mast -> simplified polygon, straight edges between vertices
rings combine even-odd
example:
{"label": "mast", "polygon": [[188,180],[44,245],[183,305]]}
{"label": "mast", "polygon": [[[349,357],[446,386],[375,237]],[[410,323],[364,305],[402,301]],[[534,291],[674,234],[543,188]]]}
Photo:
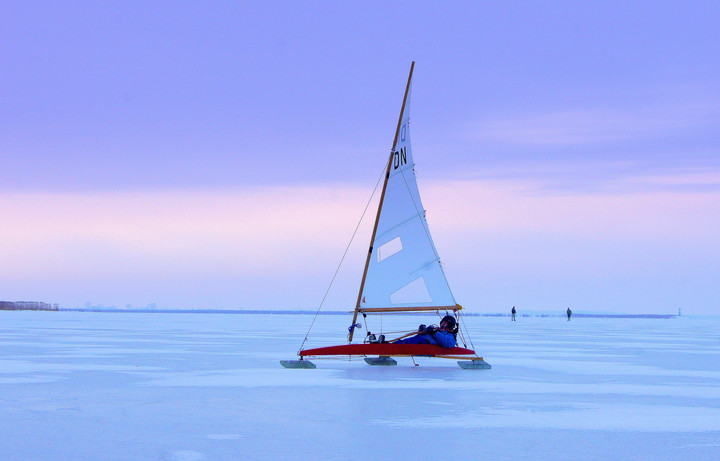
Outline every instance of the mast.
{"label": "mast", "polygon": [[362,294],[365,284],[368,268],[372,254],[376,234],[390,174],[390,170],[404,113],[412,77],[415,62],[412,61],[408,79],[400,113],[392,146],[386,169],[385,177],[377,211],[367,256],[359,290],[352,322],[348,338],[348,343],[352,342],[354,331],[354,325],[356,325],[358,314],[361,307],[361,300]]}

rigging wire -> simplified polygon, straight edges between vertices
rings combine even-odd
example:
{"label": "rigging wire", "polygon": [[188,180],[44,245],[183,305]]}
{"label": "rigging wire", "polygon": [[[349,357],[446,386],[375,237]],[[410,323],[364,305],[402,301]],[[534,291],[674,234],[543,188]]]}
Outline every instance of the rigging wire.
{"label": "rigging wire", "polygon": [[[471,337],[467,328],[466,324],[464,320],[464,316],[460,315],[458,315],[458,319],[459,319],[463,326],[461,330],[467,332],[467,338],[469,341],[472,348],[472,350],[476,350]],[[463,342],[465,342],[464,340],[466,335],[463,332],[462,336]]]}
{"label": "rigging wire", "polygon": [[363,313],[363,320],[365,327],[366,332],[370,331],[369,330],[367,322],[367,314]]}
{"label": "rigging wire", "polygon": [[387,166],[386,164],[374,188],[356,227],[348,243],[341,259],[320,304],[314,316],[310,326],[300,347],[298,353],[302,350],[306,341],[323,305],[336,278],[353,241],[376,192],[379,184],[386,172]]}

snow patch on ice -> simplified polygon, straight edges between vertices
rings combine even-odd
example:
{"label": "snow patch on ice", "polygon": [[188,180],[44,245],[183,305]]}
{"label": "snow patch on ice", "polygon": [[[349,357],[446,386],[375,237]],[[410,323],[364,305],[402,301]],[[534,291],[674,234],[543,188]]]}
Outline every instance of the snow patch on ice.
{"label": "snow patch on ice", "polygon": [[206,438],[213,440],[237,440],[242,438],[243,436],[239,434],[209,434]]}
{"label": "snow patch on ice", "polygon": [[377,419],[372,422],[379,425],[421,428],[523,428],[657,432],[689,432],[720,431],[720,409],[716,408],[673,406],[663,405],[592,404],[582,405],[566,405],[560,408],[546,404],[514,408],[489,408],[478,411],[468,411],[459,414],[412,418]]}
{"label": "snow patch on ice", "polygon": [[205,455],[201,453],[195,451],[185,450],[180,451],[173,452],[170,458],[171,461],[200,461],[205,459]]}
{"label": "snow patch on ice", "polygon": [[699,378],[720,379],[720,371],[696,370],[674,370],[644,365],[636,365],[628,363],[594,361],[552,360],[536,358],[500,357],[494,357],[492,361],[494,366],[505,365],[509,366],[535,368],[548,371],[563,373],[586,374],[590,375],[623,376],[633,375],[638,376],[666,376]]}
{"label": "snow patch on ice", "polygon": [[148,370],[159,370],[162,368],[156,367],[152,367],[125,365],[110,365],[86,363],[79,364],[77,363],[57,363],[35,362],[16,360],[0,360],[0,373],[9,374],[48,372],[90,371],[115,371],[120,372],[125,371]]}
{"label": "snow patch on ice", "polygon": [[53,376],[45,375],[43,376],[35,376],[13,377],[0,377],[0,385],[7,384],[27,384],[48,383],[57,382],[67,378],[65,378],[58,376]]}
{"label": "snow patch on ice", "polygon": [[277,386],[288,387],[306,387],[360,389],[443,389],[449,391],[470,391],[492,393],[531,394],[626,395],[667,396],[720,399],[720,387],[709,385],[646,384],[617,382],[589,383],[496,380],[489,376],[479,376],[472,371],[436,367],[431,371],[419,369],[382,370],[381,376],[377,375],[377,370],[365,367],[357,370],[327,369],[304,370],[268,369],[259,370],[249,369],[240,369],[216,371],[172,373],[130,373],[148,378],[140,386],[177,387],[232,387],[257,388]]}

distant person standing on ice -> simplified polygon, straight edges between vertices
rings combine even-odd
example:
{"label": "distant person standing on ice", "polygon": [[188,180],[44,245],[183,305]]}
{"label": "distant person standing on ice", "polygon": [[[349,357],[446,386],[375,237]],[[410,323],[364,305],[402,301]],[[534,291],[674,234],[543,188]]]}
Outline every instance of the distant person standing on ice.
{"label": "distant person standing on ice", "polygon": [[511,321],[516,321],[516,310],[515,306],[513,306],[511,312]]}
{"label": "distant person standing on ice", "polygon": [[572,312],[570,308],[568,306],[567,311],[567,321],[570,321],[571,320]]}
{"label": "distant person standing on ice", "polygon": [[441,320],[439,327],[432,325],[427,326],[423,325],[419,326],[417,335],[407,338],[398,340],[393,343],[398,344],[432,344],[450,348],[456,346],[456,321],[454,317],[447,315]]}

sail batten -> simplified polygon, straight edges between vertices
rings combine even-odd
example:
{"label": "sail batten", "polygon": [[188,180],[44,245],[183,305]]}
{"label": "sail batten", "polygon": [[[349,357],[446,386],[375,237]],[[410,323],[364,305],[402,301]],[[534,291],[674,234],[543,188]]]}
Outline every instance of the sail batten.
{"label": "sail batten", "polygon": [[[415,220],[422,219],[421,217],[416,214],[400,222],[391,228],[380,234],[376,235],[376,241],[379,241],[383,237],[387,235],[393,235],[392,233],[402,226]],[[396,237],[392,237],[391,240]]]}
{"label": "sail batten", "polygon": [[438,260],[434,259],[431,261],[429,261],[414,271],[409,274],[413,274],[418,273],[435,264],[440,264],[440,262]]}

